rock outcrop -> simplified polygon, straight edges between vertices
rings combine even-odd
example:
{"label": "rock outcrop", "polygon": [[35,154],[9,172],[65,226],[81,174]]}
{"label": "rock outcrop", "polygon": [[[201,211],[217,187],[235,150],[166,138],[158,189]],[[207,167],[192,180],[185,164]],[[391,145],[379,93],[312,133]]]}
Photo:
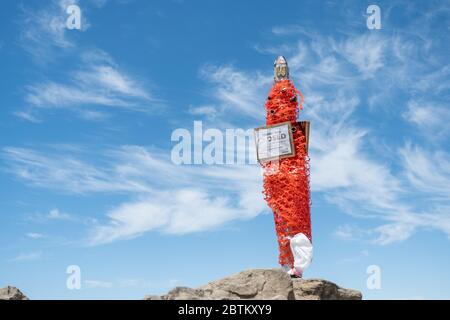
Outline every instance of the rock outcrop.
{"label": "rock outcrop", "polygon": [[166,294],[161,296],[151,295],[144,298],[146,300],[237,300],[250,299],[273,300],[361,300],[362,296],[361,292],[354,290],[341,288],[335,284],[326,280],[314,279],[292,279],[283,271],[279,269],[251,269],[222,279],[214,281],[195,289],[184,287],[177,287],[173,289]]}
{"label": "rock outcrop", "polygon": [[8,286],[4,288],[0,288],[0,300],[29,300],[20,290],[15,287],[9,286]]}
{"label": "rock outcrop", "polygon": [[292,282],[294,294],[296,300],[362,300],[362,292],[355,290],[342,288],[333,283],[329,281],[318,279],[293,279]]}

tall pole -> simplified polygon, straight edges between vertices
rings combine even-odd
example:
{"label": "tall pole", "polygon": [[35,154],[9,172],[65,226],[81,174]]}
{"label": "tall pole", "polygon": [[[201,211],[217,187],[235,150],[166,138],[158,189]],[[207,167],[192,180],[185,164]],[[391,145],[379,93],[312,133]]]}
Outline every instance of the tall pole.
{"label": "tall pole", "polygon": [[273,212],[279,248],[279,264],[293,277],[302,277],[303,272],[311,263],[313,250],[311,230],[309,164],[308,150],[309,140],[309,122],[305,121],[298,122],[297,119],[303,103],[303,97],[289,78],[289,69],[286,59],[280,55],[274,62],[274,82],[265,104],[266,116],[266,127],[256,129],[258,159],[262,166],[264,174],[264,198]]}

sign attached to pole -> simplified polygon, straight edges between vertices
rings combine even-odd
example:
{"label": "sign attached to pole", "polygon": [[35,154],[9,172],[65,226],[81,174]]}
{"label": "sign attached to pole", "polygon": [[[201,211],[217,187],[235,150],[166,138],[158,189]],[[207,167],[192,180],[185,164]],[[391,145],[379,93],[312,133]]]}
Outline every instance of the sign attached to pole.
{"label": "sign attached to pole", "polygon": [[292,126],[290,122],[285,122],[277,124],[254,129],[256,146],[257,158],[259,162],[262,162],[295,156],[295,150],[293,142]]}

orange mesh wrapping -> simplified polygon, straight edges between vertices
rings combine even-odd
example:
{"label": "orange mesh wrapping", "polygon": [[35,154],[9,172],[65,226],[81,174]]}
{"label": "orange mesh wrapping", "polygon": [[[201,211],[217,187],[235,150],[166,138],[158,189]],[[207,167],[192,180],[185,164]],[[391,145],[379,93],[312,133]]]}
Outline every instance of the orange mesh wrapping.
{"label": "orange mesh wrapping", "polygon": [[283,122],[290,121],[292,125],[295,152],[295,156],[274,161],[266,162],[262,164],[264,171],[264,197],[274,214],[275,226],[279,247],[279,264],[292,267],[294,261],[290,246],[290,238],[299,233],[303,233],[311,240],[310,196],[309,179],[309,159],[306,148],[306,139],[297,120],[298,114],[302,107],[303,97],[290,80],[281,80],[273,85],[266,103],[266,125],[271,125]]}

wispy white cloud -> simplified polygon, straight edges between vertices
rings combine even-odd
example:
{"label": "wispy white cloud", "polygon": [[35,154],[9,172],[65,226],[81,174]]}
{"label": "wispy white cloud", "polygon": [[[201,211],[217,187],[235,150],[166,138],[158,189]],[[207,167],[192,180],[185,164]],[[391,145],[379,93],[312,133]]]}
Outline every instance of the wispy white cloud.
{"label": "wispy white cloud", "polygon": [[375,230],[378,234],[378,237],[373,242],[383,245],[406,240],[415,232],[417,227],[424,227],[423,223],[418,225],[410,224],[406,223],[402,221],[403,222],[386,224],[375,228]]}
{"label": "wispy white cloud", "polygon": [[207,105],[203,105],[205,106],[200,106],[192,107],[192,105],[189,109],[189,113],[193,115],[201,115],[209,117],[213,117],[216,115],[217,115],[218,110],[214,107],[216,106]]}
{"label": "wispy white cloud", "polygon": [[109,172],[111,168],[104,170],[93,165],[82,161],[77,156],[71,157],[56,153],[50,156],[42,154],[33,150],[21,148],[5,148],[4,153],[10,164],[9,169],[13,172],[20,178],[35,186],[53,188],[73,193],[100,192],[129,192],[148,191],[147,186],[142,184],[137,181],[125,181],[121,179],[116,179],[120,173]]}
{"label": "wispy white cloud", "polygon": [[99,289],[122,288],[135,288],[146,289],[155,288],[155,284],[150,281],[142,279],[119,279],[114,281],[96,280],[90,279],[83,282],[85,287],[89,289]]}
{"label": "wispy white cloud", "polygon": [[229,114],[236,114],[243,116],[261,120],[261,109],[264,103],[265,94],[268,90],[267,88],[271,81],[272,77],[263,75],[258,72],[253,72],[245,73],[241,72],[232,66],[218,66],[207,64],[201,68],[200,73],[205,80],[209,81],[212,85],[212,91],[208,94],[215,99],[215,106],[218,113],[222,115]]}
{"label": "wispy white cloud", "polygon": [[28,104],[30,110],[24,111],[19,111],[18,116],[28,120],[33,120],[36,118],[31,113],[40,111],[44,108],[66,108],[78,112],[85,118],[91,120],[97,120],[105,117],[105,114],[91,109],[94,106],[105,106],[118,107],[131,110],[145,112],[150,111],[155,104],[161,105],[161,101],[154,98],[143,86],[140,82],[118,68],[110,57],[104,52],[96,50],[85,54],[83,60],[84,66],[80,69],[69,72],[67,82],[62,82],[46,81],[33,84],[27,86],[25,100]]}
{"label": "wispy white cloud", "polygon": [[107,53],[98,50],[85,53],[83,59],[87,64],[87,70],[80,70],[74,73],[74,80],[78,82],[83,86],[87,87],[95,84],[109,91],[126,96],[145,99],[151,99],[150,94],[144,89],[140,83],[119,70],[118,67]]}
{"label": "wispy white cloud", "polygon": [[427,194],[436,199],[437,198],[450,199],[450,155],[443,151],[430,152],[419,146],[414,146],[410,143],[406,144],[400,151],[401,159],[403,164],[404,172],[409,182],[417,189]]}
{"label": "wispy white cloud", "polygon": [[113,287],[113,283],[108,281],[94,280],[86,280],[83,282],[86,287],[90,289],[97,289],[99,288],[108,289]]}
{"label": "wispy white cloud", "polygon": [[96,280],[90,279],[83,282],[85,287],[89,289],[99,289],[122,288],[134,288],[147,289],[154,288],[155,284],[151,281],[140,279],[119,279],[114,281]]}
{"label": "wispy white cloud", "polygon": [[96,6],[100,8],[106,5],[109,1],[110,0],[88,0],[91,2]]}
{"label": "wispy white cloud", "polygon": [[[218,195],[205,188],[194,189],[190,188],[173,190],[157,193],[145,199],[123,204],[108,213],[109,223],[96,227],[92,232],[90,243],[95,244],[109,243],[116,240],[133,238],[149,231],[155,230],[170,234],[185,234],[189,233],[214,230],[228,222],[238,219],[249,219],[263,212],[265,207],[250,202],[243,190],[237,190],[240,203],[235,205],[230,193]],[[252,193],[257,190],[253,190],[246,193]],[[255,197],[255,201],[261,202]]]}
{"label": "wispy white cloud", "polygon": [[[22,5],[21,38],[20,42],[23,48],[39,63],[43,63],[51,61],[53,56],[60,50],[66,50],[74,47],[75,43],[69,35],[70,31],[66,27],[66,21],[68,17],[66,10],[70,4],[78,4],[78,0],[52,0],[40,8],[33,8]],[[90,26],[84,14],[82,16],[82,27],[81,31],[85,31]]]}
{"label": "wispy white cloud", "polygon": [[22,253],[15,257],[9,260],[11,262],[24,262],[33,261],[41,258],[42,256],[42,252],[40,251],[35,251],[37,252],[23,253]]}
{"label": "wispy white cloud", "polygon": [[417,84],[417,87],[423,90],[429,90],[432,92],[437,94],[448,93],[450,89],[450,64],[441,67],[437,70],[423,76]]}
{"label": "wispy white cloud", "polygon": [[438,139],[446,136],[450,131],[448,124],[450,120],[450,110],[445,106],[438,103],[410,101],[407,106],[407,111],[403,115],[406,120],[412,123],[422,131],[421,133],[433,139]]}
{"label": "wispy white cloud", "polygon": [[117,285],[120,287],[125,288],[142,288],[146,289],[153,288],[154,286],[153,282],[147,280],[139,279],[120,279],[117,281]]}
{"label": "wispy white cloud", "polygon": [[60,212],[59,209],[52,209],[46,216],[47,219],[56,220],[70,220],[72,219],[71,215],[70,215],[67,213]]}
{"label": "wispy white cloud", "polygon": [[436,229],[440,230],[446,234],[450,241],[450,206],[444,202],[444,204],[436,205],[432,208],[432,211],[428,214],[426,214],[424,218],[425,218],[432,229]]}
{"label": "wispy white cloud", "polygon": [[[126,239],[131,239],[153,230],[169,234],[183,234],[217,229],[227,223],[237,219],[250,219],[266,211],[261,194],[261,172],[257,166],[180,166],[172,164],[168,157],[159,155],[157,150],[153,152],[142,147],[134,146],[125,146],[119,149],[109,150],[102,153],[102,164],[97,167],[76,158],[78,154],[68,157],[66,149],[63,154],[43,154],[27,149],[6,148],[5,153],[11,163],[10,170],[25,181],[34,185],[71,193],[102,192],[121,192],[131,195],[132,199],[109,211],[105,220],[98,223],[91,229],[87,243],[96,245]],[[53,216],[60,216],[59,212],[54,212]]]}
{"label": "wispy white cloud", "polygon": [[[44,223],[52,221],[67,221],[74,222],[78,220],[78,218],[68,213],[62,212],[58,209],[57,208],[53,208],[46,213],[36,213],[28,214],[25,219],[29,221],[40,223]],[[31,238],[38,238],[43,237],[43,235],[39,233],[28,233],[27,236]]]}
{"label": "wispy white cloud", "polygon": [[40,233],[30,232],[32,233],[27,233],[26,236],[32,239],[40,239],[44,237],[44,235]]}
{"label": "wispy white cloud", "polygon": [[80,114],[83,119],[90,121],[104,121],[110,118],[110,114],[106,113],[107,112],[102,112],[94,110],[85,110]]}
{"label": "wispy white cloud", "polygon": [[378,70],[384,66],[385,52],[385,48],[387,41],[382,37],[375,33],[369,33],[356,37],[349,38],[345,41],[340,43],[333,41],[333,46],[336,52],[340,54],[349,62],[353,64],[364,78],[370,78],[375,77]]}
{"label": "wispy white cloud", "polygon": [[337,238],[341,240],[350,241],[359,240],[363,239],[367,237],[367,230],[366,230],[354,225],[345,224],[345,225],[338,226],[334,232],[334,236]]}
{"label": "wispy white cloud", "polygon": [[14,112],[14,115],[26,121],[33,123],[41,123],[41,120],[35,116],[31,110],[27,110],[25,111],[18,111]]}
{"label": "wispy white cloud", "polygon": [[273,27],[272,28],[271,30],[274,35],[278,36],[295,35],[301,34],[302,35],[309,35],[311,34],[311,30],[304,26],[296,25],[278,25]]}

